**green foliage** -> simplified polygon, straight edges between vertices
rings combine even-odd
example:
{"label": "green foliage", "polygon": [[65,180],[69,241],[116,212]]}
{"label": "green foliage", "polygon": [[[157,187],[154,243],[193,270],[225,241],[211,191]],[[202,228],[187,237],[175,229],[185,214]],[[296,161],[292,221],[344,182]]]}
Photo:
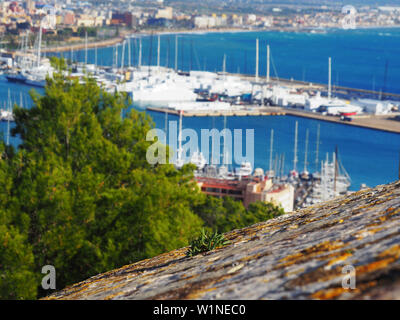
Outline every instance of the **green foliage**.
{"label": "green foliage", "polygon": [[[34,257],[32,252],[32,248],[27,242],[26,236],[18,231],[18,229],[9,225],[2,224],[0,227],[0,297],[3,299],[32,299],[36,297],[36,288],[38,281],[38,276],[33,272],[34,268]],[[3,216],[4,212],[0,211]]]}
{"label": "green foliage", "polygon": [[219,198],[210,196],[206,196],[202,203],[194,208],[194,210],[202,219],[206,228],[224,233],[236,229],[241,228],[263,221],[265,221],[283,214],[285,213],[282,208],[277,207],[270,203],[257,202],[250,204],[247,210],[240,201],[236,201],[229,197]]}
{"label": "green foliage", "polygon": [[246,224],[250,225],[253,224],[263,221],[269,220],[284,214],[285,213],[283,209],[278,207],[271,203],[261,202],[254,202],[256,203],[251,203],[248,207],[247,211],[248,213],[246,217]]}
{"label": "green foliage", "polygon": [[191,241],[189,250],[187,252],[187,256],[191,257],[201,253],[210,251],[222,246],[229,244],[229,241],[225,239],[224,235],[217,232],[210,233],[202,229],[200,236],[196,238]]}
{"label": "green foliage", "polygon": [[33,298],[36,296],[36,282],[37,276],[33,273],[34,263],[34,258],[32,248],[28,242],[25,231],[26,229],[26,216],[20,215],[12,209],[13,203],[8,201],[12,190],[12,180],[5,161],[4,145],[0,145],[0,190],[3,190],[0,194],[0,298],[5,299],[10,299]]}
{"label": "green foliage", "polygon": [[34,106],[30,109],[15,108],[15,133],[23,140],[17,151],[8,150],[0,162],[0,178],[7,193],[1,193],[0,242],[14,243],[0,250],[1,274],[11,281],[1,283],[0,298],[16,297],[21,298],[33,298],[51,293],[40,291],[41,269],[44,265],[53,265],[56,270],[57,290],[100,273],[180,247],[187,246],[192,235],[200,231],[203,222],[191,209],[201,201],[197,186],[193,181],[193,174],[190,165],[178,171],[172,165],[152,166],[146,162],[146,151],[152,142],[146,141],[146,133],[153,125],[149,117],[134,110],[130,111],[125,118],[121,119],[121,111],[130,104],[124,95],[105,93],[91,78],[82,84],[75,80],[67,80],[60,74],[55,74],[52,79],[48,79],[44,95],[40,96],[32,92]]}
{"label": "green foliage", "polygon": [[87,32],[87,36],[90,37],[96,37],[97,35],[97,28],[95,27],[79,27],[77,31],[77,35],[80,37],[85,37]]}
{"label": "green foliage", "polygon": [[[201,194],[193,178],[193,166],[187,165],[181,170],[176,170],[173,165],[150,165],[146,160],[146,151],[153,141],[146,141],[146,134],[153,126],[151,119],[143,113],[132,110],[122,119],[121,114],[131,104],[125,95],[108,93],[98,86],[92,78],[81,83],[77,80],[66,79],[60,72],[47,79],[44,96],[31,92],[34,104],[31,109],[14,108],[15,124],[12,134],[20,136],[22,142],[17,150],[0,144],[0,234],[0,299],[29,299],[49,294],[40,288],[42,276],[41,270],[44,265],[53,265],[56,270],[57,290],[97,274],[177,248],[187,246],[193,234],[197,234],[204,225],[209,230],[218,231],[213,234],[203,233],[199,240],[192,242],[192,255],[199,250],[209,250],[225,243],[220,233],[245,226],[280,214],[279,210],[269,204],[254,204],[246,211],[242,204],[229,198],[221,199],[211,198]],[[66,70],[64,60],[51,59],[58,71]]]}
{"label": "green foliage", "polygon": [[55,57],[50,57],[50,63],[51,65],[56,71],[61,72],[67,70],[67,66],[66,61],[63,57],[59,58]]}

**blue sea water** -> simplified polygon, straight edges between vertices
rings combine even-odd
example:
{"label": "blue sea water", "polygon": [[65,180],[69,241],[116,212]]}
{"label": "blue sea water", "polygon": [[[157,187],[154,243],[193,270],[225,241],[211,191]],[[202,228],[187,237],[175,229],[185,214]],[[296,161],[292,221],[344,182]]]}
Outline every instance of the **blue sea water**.
{"label": "blue sea water", "polygon": [[[260,40],[260,75],[266,75],[266,45],[270,44],[272,62],[270,75],[282,78],[322,83],[328,83],[328,58],[332,57],[332,83],[336,85],[400,93],[400,28],[386,28],[384,29],[365,29],[353,30],[333,29],[323,33],[299,33],[270,31],[258,32],[231,32],[221,33],[189,34],[183,33],[178,35],[178,69],[187,71],[191,69],[196,70],[222,71],[224,53],[227,57],[226,67],[228,72],[251,74],[255,74],[256,46],[256,38]],[[175,35],[161,35],[161,65],[175,68]],[[142,65],[155,65],[157,61],[157,36],[142,36]],[[120,66],[124,47],[120,45],[116,47],[101,48],[97,49],[97,63],[103,65],[114,65],[116,50],[118,55],[118,65]],[[131,53],[129,57],[127,45],[124,54],[124,65],[137,65],[138,61],[139,42],[137,38],[131,38]],[[73,52],[73,60],[85,61],[85,54],[83,50]],[[95,49],[88,49],[88,63],[94,63],[96,58]],[[64,52],[63,56],[71,59],[71,52]]]}
{"label": "blue sea water", "polygon": [[[328,58],[333,57],[333,83],[337,85],[386,91],[400,93],[400,29],[391,29],[348,30],[332,30],[324,34],[273,32],[218,33],[200,34],[179,34],[178,68],[182,70],[201,70],[218,71],[222,70],[223,55],[227,54],[227,72],[254,74],[256,38],[260,39],[260,75],[265,74],[266,62],[266,44],[271,45],[273,76],[323,83],[327,83],[328,73]],[[291,116],[272,116],[268,117],[227,117],[227,129],[255,129],[255,154],[254,165],[266,170],[269,166],[269,152],[270,130],[274,129],[274,157],[285,154],[285,174],[293,167],[295,121],[299,123],[298,162],[297,169],[301,171],[304,167],[305,139],[307,128],[309,131],[308,170],[312,172],[316,170],[316,138],[318,125],[320,125],[320,135],[319,160],[325,159],[327,152],[331,158],[337,145],[341,161],[352,179],[351,190],[358,190],[361,183],[373,186],[394,181],[398,178],[400,147],[400,135],[381,131]],[[175,59],[175,35],[161,35],[161,65],[174,67]],[[196,130],[216,128],[223,129],[223,118],[195,118],[184,118],[183,127]],[[7,100],[8,88],[11,88],[13,102],[19,103],[21,94],[24,98],[31,88],[23,85],[8,84],[4,79],[0,79],[0,106]],[[157,54],[157,36],[145,36],[143,38],[142,65],[156,64]],[[116,51],[114,47],[97,49],[97,63],[103,65],[112,65]],[[136,65],[138,60],[138,40],[131,39],[130,65]],[[148,112],[158,128],[165,129],[165,115],[157,112]],[[74,51],[73,56],[74,60],[85,61],[85,51]],[[95,49],[88,51],[88,63],[95,63]],[[121,66],[122,46],[118,46],[119,65]],[[125,48],[125,66],[129,64],[128,49]],[[0,132],[6,132],[6,122],[1,122]],[[178,117],[170,115],[168,119],[172,121],[178,121]],[[65,52],[61,55],[67,58],[71,57],[71,52]],[[17,146],[19,138],[13,138],[12,143]]]}
{"label": "blue sea water", "polygon": [[[285,158],[284,172],[287,174],[293,167],[295,132],[295,123],[298,122],[298,157],[297,170],[301,172],[304,168],[305,154],[306,130],[309,129],[309,138],[307,166],[308,171],[313,172],[320,169],[320,161],[325,160],[328,152],[330,161],[337,146],[338,148],[339,158],[352,180],[351,190],[358,190],[363,182],[370,187],[395,181],[398,177],[400,149],[400,134],[391,133],[329,122],[291,116],[266,116],[262,117],[252,116],[244,117],[235,116],[227,118],[227,128],[232,130],[243,129],[243,156],[246,152],[244,133],[246,129],[254,129],[254,166],[269,170],[270,144],[271,128],[274,132],[273,159],[284,154]],[[183,117],[183,129],[188,128],[193,129],[197,132],[200,146],[201,129],[209,129],[216,128],[221,131],[224,127],[223,117]],[[161,113],[148,111],[155,123],[156,127],[165,130],[165,115]],[[316,154],[318,125],[320,126],[320,141],[318,157],[319,163],[318,169],[316,165],[317,153]],[[179,121],[179,116],[169,115],[167,121]]]}

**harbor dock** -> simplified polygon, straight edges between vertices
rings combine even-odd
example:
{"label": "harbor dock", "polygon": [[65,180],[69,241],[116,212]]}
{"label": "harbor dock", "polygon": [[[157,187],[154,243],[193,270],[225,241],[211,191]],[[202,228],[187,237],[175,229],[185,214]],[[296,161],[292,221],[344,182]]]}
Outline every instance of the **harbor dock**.
{"label": "harbor dock", "polygon": [[[246,106],[246,108],[226,111],[225,110],[201,112],[199,111],[183,111],[183,117],[209,117],[232,116],[283,116],[288,115],[324,121],[332,122],[378,130],[394,133],[400,133],[400,121],[396,119],[396,114],[386,115],[365,115],[353,116],[351,121],[343,121],[340,117],[336,116],[322,115],[324,114],[313,112],[309,112],[302,110],[290,108],[274,107]],[[163,113],[167,113],[173,115],[179,115],[179,111],[173,109],[154,107],[147,107],[146,110]]]}
{"label": "harbor dock", "polygon": [[366,115],[352,116],[352,121],[342,121],[340,117],[336,116],[323,115],[319,113],[307,112],[298,110],[290,109],[285,108],[286,114],[299,117],[310,118],[323,121],[333,122],[340,123],[345,125],[349,125],[378,130],[394,133],[400,133],[400,121],[396,119],[396,114],[388,115]]}
{"label": "harbor dock", "polygon": [[[250,107],[252,108],[247,108],[227,110],[207,111],[198,111],[194,110],[188,111],[184,111],[183,114],[184,117],[208,117],[213,116],[217,117],[222,116],[277,116],[286,115],[286,111],[281,108],[277,107]],[[175,115],[179,115],[179,111],[173,109],[153,107],[147,107],[146,110],[170,114]]]}

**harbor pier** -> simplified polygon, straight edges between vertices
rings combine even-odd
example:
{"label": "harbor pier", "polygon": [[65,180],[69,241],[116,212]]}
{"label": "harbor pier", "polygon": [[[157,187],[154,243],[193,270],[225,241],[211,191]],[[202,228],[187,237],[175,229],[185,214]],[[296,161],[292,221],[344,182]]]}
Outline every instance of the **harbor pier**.
{"label": "harbor pier", "polygon": [[[244,108],[228,110],[205,111],[197,110],[193,110],[183,111],[183,117],[208,117],[212,116],[216,117],[223,116],[279,116],[286,115],[286,111],[281,108],[277,107],[251,107],[247,108]],[[179,115],[179,110],[171,109],[167,108],[151,107],[147,107],[146,110],[175,115]]]}
{"label": "harbor pier", "polygon": [[[343,121],[340,117],[336,116],[324,115],[320,113],[306,111],[292,108],[272,107],[248,106],[245,108],[235,110],[201,111],[191,110],[182,112],[184,117],[210,117],[233,116],[286,116],[286,115],[313,119],[323,121],[338,123],[345,125],[350,125],[394,133],[400,133],[400,121],[396,119],[396,115],[365,115],[353,116],[351,121]],[[146,107],[147,110],[156,112],[165,113],[179,116],[179,111],[174,109],[155,107]]]}

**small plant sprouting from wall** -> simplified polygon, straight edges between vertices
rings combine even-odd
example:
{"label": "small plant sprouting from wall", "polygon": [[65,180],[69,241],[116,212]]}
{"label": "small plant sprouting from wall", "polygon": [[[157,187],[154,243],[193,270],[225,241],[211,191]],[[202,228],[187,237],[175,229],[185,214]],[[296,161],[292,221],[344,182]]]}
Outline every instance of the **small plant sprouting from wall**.
{"label": "small plant sprouting from wall", "polygon": [[229,241],[224,238],[224,235],[217,232],[211,233],[206,232],[203,228],[200,236],[196,238],[191,241],[189,250],[188,250],[186,256],[191,257],[201,253],[210,251],[222,246],[229,244]]}

